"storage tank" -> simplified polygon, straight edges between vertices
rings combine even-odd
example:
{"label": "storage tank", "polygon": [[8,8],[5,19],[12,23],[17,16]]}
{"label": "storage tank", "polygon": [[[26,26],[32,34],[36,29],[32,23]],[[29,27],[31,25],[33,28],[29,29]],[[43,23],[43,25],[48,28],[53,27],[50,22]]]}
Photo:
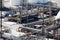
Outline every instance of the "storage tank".
{"label": "storage tank", "polygon": [[1,3],[3,3],[5,7],[9,7],[17,5],[20,5],[20,0],[3,0],[3,2]]}
{"label": "storage tank", "polygon": [[9,7],[18,5],[18,6],[24,2],[25,3],[27,3],[27,0],[2,0],[2,4],[6,7]]}

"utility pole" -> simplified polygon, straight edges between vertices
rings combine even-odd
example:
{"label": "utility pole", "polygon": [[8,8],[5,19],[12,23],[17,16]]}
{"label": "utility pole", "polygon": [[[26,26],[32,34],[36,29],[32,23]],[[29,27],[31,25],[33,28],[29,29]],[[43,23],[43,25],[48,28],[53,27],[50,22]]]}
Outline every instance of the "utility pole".
{"label": "utility pole", "polygon": [[[0,26],[0,39],[2,36],[2,19],[1,17]],[[0,9],[2,8],[2,0],[0,0]],[[0,10],[1,16],[2,16],[2,10]]]}
{"label": "utility pole", "polygon": [[[45,31],[44,23],[44,10],[45,12],[44,7],[44,3],[43,5],[43,15],[42,13],[43,18],[42,19],[43,21],[42,26],[43,24],[42,31],[42,35],[46,34],[45,33],[44,29]],[[44,0],[43,0],[43,4],[44,2]]]}

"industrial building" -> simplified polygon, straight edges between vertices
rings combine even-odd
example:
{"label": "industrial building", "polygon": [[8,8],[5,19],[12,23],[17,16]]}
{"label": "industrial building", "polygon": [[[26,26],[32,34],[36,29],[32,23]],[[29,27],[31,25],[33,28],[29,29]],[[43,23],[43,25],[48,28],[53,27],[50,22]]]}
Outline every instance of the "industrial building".
{"label": "industrial building", "polygon": [[1,4],[2,7],[0,11],[1,12],[3,13],[0,13],[0,26],[1,24],[0,31],[0,40],[60,40],[60,6],[58,0],[56,3],[55,1],[57,0],[4,0],[0,1],[1,3],[2,1],[2,6]]}

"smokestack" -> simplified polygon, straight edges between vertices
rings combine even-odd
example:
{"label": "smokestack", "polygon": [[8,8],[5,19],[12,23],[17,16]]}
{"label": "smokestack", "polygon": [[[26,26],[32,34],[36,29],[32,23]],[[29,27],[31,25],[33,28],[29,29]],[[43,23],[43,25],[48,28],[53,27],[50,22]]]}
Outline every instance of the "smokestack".
{"label": "smokestack", "polygon": [[0,9],[2,6],[2,0],[0,0]]}

